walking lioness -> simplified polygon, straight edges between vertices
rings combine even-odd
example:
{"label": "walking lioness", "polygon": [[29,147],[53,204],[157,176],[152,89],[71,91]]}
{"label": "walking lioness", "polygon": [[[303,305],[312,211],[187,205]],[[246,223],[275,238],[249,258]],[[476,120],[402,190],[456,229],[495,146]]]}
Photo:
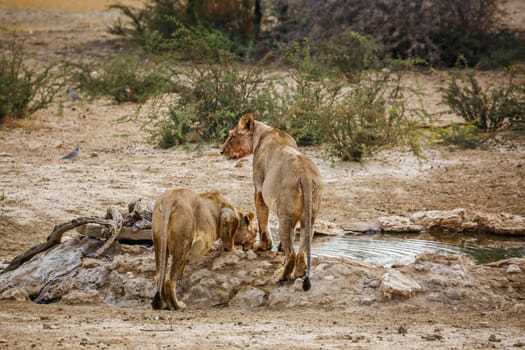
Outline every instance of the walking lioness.
{"label": "walking lioness", "polygon": [[[177,299],[176,290],[177,281],[181,278],[184,269],[188,260],[195,260],[207,253],[217,239],[221,239],[225,250],[234,250],[234,243],[245,244],[250,240],[255,241],[256,231],[253,212],[243,213],[239,211],[226,201],[219,192],[212,192],[199,194],[187,189],[177,189],[167,191],[156,200],[153,212],[152,226],[157,278],[157,290],[152,302],[153,309],[184,309],[186,305]],[[169,270],[169,277],[165,278],[170,253],[172,258]]]}
{"label": "walking lioness", "polygon": [[[253,179],[255,187],[255,196],[256,212],[259,225],[260,241],[257,248],[261,250],[272,249],[272,238],[268,231],[269,210],[275,212],[279,221],[279,234],[282,248],[286,255],[284,270],[279,280],[281,281],[304,276],[303,287],[305,291],[311,288],[309,278],[311,259],[311,242],[313,234],[313,224],[320,207],[322,184],[320,173],[316,165],[298,150],[295,140],[285,132],[271,127],[261,122],[255,121],[252,115],[248,114],[242,117],[236,127],[229,132],[228,136],[221,149],[221,153],[230,159],[238,159],[253,153]],[[301,238],[299,251],[296,257],[293,244],[294,240],[295,228],[299,221],[301,225]]]}

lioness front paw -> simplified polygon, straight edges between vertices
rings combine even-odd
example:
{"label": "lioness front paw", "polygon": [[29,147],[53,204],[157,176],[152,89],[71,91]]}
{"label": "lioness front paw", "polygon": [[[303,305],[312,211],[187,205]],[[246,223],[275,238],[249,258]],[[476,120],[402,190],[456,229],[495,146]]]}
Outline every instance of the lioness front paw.
{"label": "lioness front paw", "polygon": [[180,301],[177,300],[175,306],[176,306],[175,308],[179,310],[184,310],[187,306],[184,302]]}
{"label": "lioness front paw", "polygon": [[264,241],[259,241],[255,246],[255,250],[258,251],[262,251],[271,250],[272,248],[272,242]]}

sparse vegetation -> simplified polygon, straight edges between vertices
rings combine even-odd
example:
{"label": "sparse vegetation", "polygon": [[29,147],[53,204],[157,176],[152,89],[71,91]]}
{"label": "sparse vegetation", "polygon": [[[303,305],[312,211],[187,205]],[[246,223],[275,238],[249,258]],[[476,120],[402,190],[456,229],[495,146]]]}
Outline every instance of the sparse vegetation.
{"label": "sparse vegetation", "polygon": [[168,70],[161,65],[146,59],[140,59],[134,55],[118,55],[100,64],[92,63],[69,63],[70,67],[73,69],[72,78],[73,82],[86,92],[93,98],[104,96],[113,98],[117,103],[130,102],[144,103],[148,98],[172,91],[173,87]]}
{"label": "sparse vegetation", "polygon": [[299,65],[290,75],[264,76],[258,65],[241,66],[236,59],[223,57],[221,64],[196,65],[184,72],[185,80],[178,79],[177,93],[180,97],[175,103],[171,104],[160,121],[154,113],[156,123],[152,131],[157,143],[162,147],[166,147],[199,141],[222,142],[228,130],[234,126],[240,116],[245,113],[254,113],[258,119],[289,132],[302,145],[324,145],[330,157],[346,160],[363,160],[373,152],[383,147],[408,144],[417,152],[416,122],[410,121],[400,82],[400,76],[404,70],[394,69],[376,73],[353,75],[354,82],[350,85],[344,75],[333,74],[331,70],[325,71],[309,60],[307,52],[301,51],[301,57],[295,60]]}
{"label": "sparse vegetation", "polygon": [[[147,1],[145,8],[134,8],[118,4],[111,5],[110,8],[117,9],[128,19],[129,24],[123,24],[120,20],[109,28],[110,33],[131,38],[149,51],[164,51],[168,50],[177,51],[185,55],[197,56],[200,51],[212,48],[220,48],[236,54],[244,55],[255,39],[259,31],[261,17],[259,0],[249,1],[224,0],[219,3],[212,1],[189,1],[183,2],[160,0]],[[196,45],[187,45],[189,36],[191,43]]]}
{"label": "sparse vegetation", "polygon": [[500,87],[490,86],[483,88],[472,72],[453,72],[447,87],[441,89],[442,95],[442,101],[454,112],[460,115],[465,121],[474,123],[474,125],[480,129],[487,131],[493,131],[509,125],[517,121],[525,119],[525,98],[524,93],[525,81],[516,82],[515,72],[510,73],[508,81],[505,85]]}
{"label": "sparse vegetation", "polygon": [[481,143],[483,139],[480,131],[473,123],[463,124],[456,123],[452,122],[449,127],[441,128],[434,128],[434,132],[439,143],[447,145],[454,146],[465,149],[473,149],[478,147]]}
{"label": "sparse vegetation", "polygon": [[287,93],[281,94],[281,113],[270,123],[287,131],[303,145],[324,145],[328,155],[337,159],[362,161],[379,149],[390,146],[409,145],[416,154],[420,154],[416,126],[422,111],[408,111],[404,97],[406,87],[402,86],[400,77],[405,70],[385,70],[379,73],[362,73],[357,81],[350,84],[336,76],[331,78],[325,77],[320,79],[300,70],[292,75],[293,83],[281,88]]}
{"label": "sparse vegetation", "polygon": [[8,52],[0,54],[0,124],[7,118],[25,118],[30,116],[37,111],[47,107],[62,87],[58,82],[60,77],[53,69],[54,65],[51,64],[39,69],[34,69],[27,67],[24,63],[26,53],[22,43],[15,38],[9,44]]}
{"label": "sparse vegetation", "polygon": [[207,64],[193,65],[179,74],[177,80],[176,91],[179,97],[164,113],[164,117],[159,122],[156,115],[151,116],[156,122],[152,132],[160,146],[165,148],[190,142],[207,142],[214,141],[219,142],[225,137],[227,132],[242,113],[254,112],[263,117],[271,108],[272,101],[267,89],[260,68],[256,66],[243,67],[234,60],[225,60],[218,64]]}

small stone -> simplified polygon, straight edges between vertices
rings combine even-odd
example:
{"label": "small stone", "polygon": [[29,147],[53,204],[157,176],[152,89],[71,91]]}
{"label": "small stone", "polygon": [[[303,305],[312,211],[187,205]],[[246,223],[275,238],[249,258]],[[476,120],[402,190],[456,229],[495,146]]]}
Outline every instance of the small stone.
{"label": "small stone", "polygon": [[515,264],[511,264],[507,267],[506,272],[507,273],[511,274],[518,273],[522,272],[519,266]]}
{"label": "small stone", "polygon": [[0,295],[0,299],[5,299],[17,301],[19,302],[26,301],[30,300],[28,293],[25,289],[19,288],[12,288],[5,291],[1,294]]}
{"label": "small stone", "polygon": [[501,339],[497,338],[495,334],[491,334],[489,337],[489,341],[492,342],[501,342]]}
{"label": "small stone", "polygon": [[440,340],[444,337],[441,334],[437,333],[431,333],[433,334],[429,334],[421,336],[421,338],[428,341]]}
{"label": "small stone", "polygon": [[380,281],[376,279],[371,281],[370,280],[369,287],[375,289],[379,287],[380,283]]}
{"label": "small stone", "polygon": [[246,251],[246,258],[249,260],[255,260],[257,259],[257,255],[253,250],[250,250]]}
{"label": "small stone", "polygon": [[362,298],[361,297],[360,301],[359,301],[361,305],[369,306],[373,304],[376,300],[377,299],[373,296],[366,296]]}
{"label": "small stone", "polygon": [[238,307],[246,307],[251,308],[258,307],[264,305],[265,301],[265,293],[263,290],[253,287],[243,287],[230,301],[230,305]]}
{"label": "small stone", "polygon": [[393,299],[397,297],[403,299],[407,299],[411,298],[414,294],[422,290],[421,286],[414,280],[409,277],[402,274],[397,270],[392,270],[384,274],[381,281],[380,289],[384,297],[388,299]]}

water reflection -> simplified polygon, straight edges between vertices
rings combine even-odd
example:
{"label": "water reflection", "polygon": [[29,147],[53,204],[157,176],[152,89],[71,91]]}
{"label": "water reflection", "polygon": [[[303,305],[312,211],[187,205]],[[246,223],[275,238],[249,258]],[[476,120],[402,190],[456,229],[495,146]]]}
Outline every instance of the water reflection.
{"label": "water reflection", "polygon": [[442,234],[435,236],[425,236],[392,236],[382,235],[350,236],[346,235],[315,238],[312,247],[313,256],[345,257],[365,262],[376,262],[388,267],[398,263],[410,264],[414,261],[416,255],[422,253],[455,254],[463,255],[468,257],[478,264],[491,262],[514,257],[525,257],[525,244],[522,240],[512,241],[504,247],[495,240],[486,241],[480,236],[469,236]]}

